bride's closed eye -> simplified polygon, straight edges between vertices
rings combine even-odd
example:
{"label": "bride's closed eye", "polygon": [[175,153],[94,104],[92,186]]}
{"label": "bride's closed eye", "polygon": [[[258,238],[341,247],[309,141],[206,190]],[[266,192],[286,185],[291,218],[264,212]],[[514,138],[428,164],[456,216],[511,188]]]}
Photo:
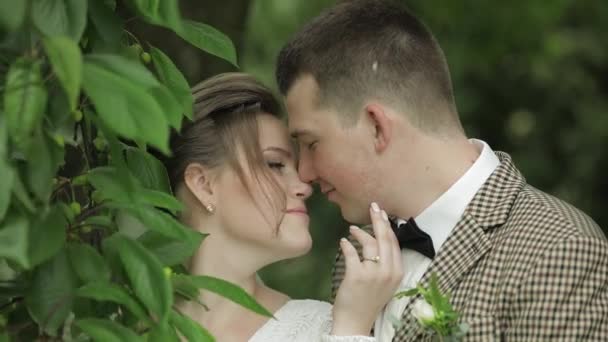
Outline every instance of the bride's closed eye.
{"label": "bride's closed eye", "polygon": [[281,162],[273,161],[268,161],[267,163],[268,167],[279,172],[280,172],[285,168],[285,164]]}
{"label": "bride's closed eye", "polygon": [[276,147],[272,146],[264,149],[264,157],[266,164],[270,169],[279,174],[285,173],[287,169],[292,167],[294,163],[293,156],[292,152],[287,149],[283,147]]}

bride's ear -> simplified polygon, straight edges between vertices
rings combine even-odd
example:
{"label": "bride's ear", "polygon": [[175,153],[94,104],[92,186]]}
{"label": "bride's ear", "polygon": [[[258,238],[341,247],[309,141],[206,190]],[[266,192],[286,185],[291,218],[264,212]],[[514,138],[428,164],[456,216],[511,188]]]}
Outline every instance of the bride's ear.
{"label": "bride's ear", "polygon": [[215,207],[216,205],[216,194],[214,190],[215,189],[212,174],[212,170],[198,163],[191,163],[186,168],[184,172],[184,184],[192,194],[205,209],[210,206]]}

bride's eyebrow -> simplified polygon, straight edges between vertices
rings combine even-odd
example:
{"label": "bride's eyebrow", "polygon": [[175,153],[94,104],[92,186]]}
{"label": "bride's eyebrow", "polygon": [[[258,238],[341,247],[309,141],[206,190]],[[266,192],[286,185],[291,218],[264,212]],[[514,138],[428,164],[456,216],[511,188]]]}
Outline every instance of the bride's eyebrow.
{"label": "bride's eyebrow", "polygon": [[297,140],[298,139],[302,136],[309,136],[313,134],[309,130],[303,129],[298,129],[293,131],[292,131],[290,135],[292,138]]}
{"label": "bride's eyebrow", "polygon": [[270,146],[263,149],[263,152],[268,151],[272,151],[280,153],[284,155],[288,158],[292,158],[293,157],[291,152],[283,148],[274,146]]}

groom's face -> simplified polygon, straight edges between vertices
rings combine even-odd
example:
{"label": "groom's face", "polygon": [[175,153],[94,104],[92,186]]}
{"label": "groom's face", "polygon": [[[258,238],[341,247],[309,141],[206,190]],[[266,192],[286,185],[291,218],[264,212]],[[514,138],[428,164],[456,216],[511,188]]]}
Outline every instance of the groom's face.
{"label": "groom's face", "polygon": [[368,209],[370,202],[375,200],[373,196],[375,182],[377,177],[373,171],[373,145],[369,140],[369,129],[358,123],[351,127],[346,127],[340,120],[339,114],[333,110],[318,105],[318,85],[312,76],[302,76],[296,80],[286,96],[286,103],[289,119],[289,129],[292,137],[296,139],[300,152],[298,170],[299,176],[303,182],[318,183],[321,191],[325,194],[330,201],[339,205],[343,217],[349,222],[364,224],[369,222],[369,214]]}

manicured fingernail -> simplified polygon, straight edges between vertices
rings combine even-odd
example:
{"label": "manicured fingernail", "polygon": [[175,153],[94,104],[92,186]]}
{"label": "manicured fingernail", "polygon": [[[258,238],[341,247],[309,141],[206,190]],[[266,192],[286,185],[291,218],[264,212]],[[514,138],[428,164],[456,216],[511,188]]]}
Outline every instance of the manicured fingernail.
{"label": "manicured fingernail", "polygon": [[371,205],[372,210],[375,212],[379,212],[380,210],[380,209],[377,203],[376,202],[372,202]]}
{"label": "manicured fingernail", "polygon": [[360,229],[356,226],[352,225],[349,227],[351,231],[359,230]]}
{"label": "manicured fingernail", "polygon": [[340,241],[342,243],[344,243],[348,240],[345,238],[341,238]]}
{"label": "manicured fingernail", "polygon": [[388,221],[388,216],[386,212],[387,211],[382,210],[382,216],[384,220]]}

